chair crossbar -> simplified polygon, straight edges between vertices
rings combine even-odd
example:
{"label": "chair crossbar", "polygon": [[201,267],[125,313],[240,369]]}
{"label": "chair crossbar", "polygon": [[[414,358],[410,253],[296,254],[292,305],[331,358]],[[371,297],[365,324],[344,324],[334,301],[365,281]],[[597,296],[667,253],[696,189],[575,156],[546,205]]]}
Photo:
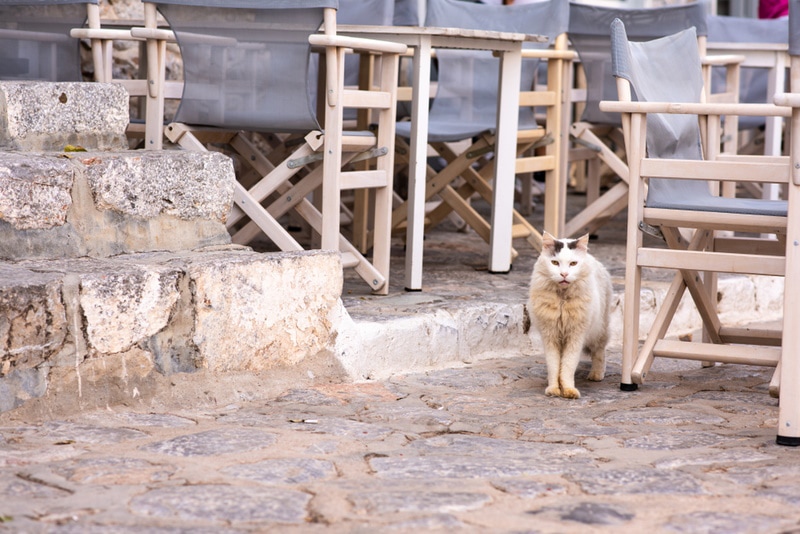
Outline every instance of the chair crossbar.
{"label": "chair crossbar", "polygon": [[751,346],[727,345],[720,345],[705,343],[688,342],[669,340],[660,340],[655,344],[654,353],[658,357],[695,360],[722,363],[731,363],[762,366],[775,367],[780,359],[781,348],[761,347],[755,352]]}

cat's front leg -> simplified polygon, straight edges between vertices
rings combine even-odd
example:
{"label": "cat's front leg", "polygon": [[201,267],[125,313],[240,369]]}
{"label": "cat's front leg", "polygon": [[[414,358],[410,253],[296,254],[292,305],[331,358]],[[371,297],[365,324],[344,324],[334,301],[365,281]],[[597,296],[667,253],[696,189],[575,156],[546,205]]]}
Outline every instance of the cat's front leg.
{"label": "cat's front leg", "polygon": [[569,343],[564,349],[561,359],[561,366],[559,372],[559,380],[561,392],[561,396],[565,398],[576,399],[580,398],[580,394],[579,390],[575,388],[575,373],[579,362],[583,344]]}
{"label": "cat's front leg", "polygon": [[559,375],[561,364],[561,355],[557,347],[553,345],[546,345],[544,349],[547,369],[547,377],[548,385],[545,391],[546,396],[562,396]]}

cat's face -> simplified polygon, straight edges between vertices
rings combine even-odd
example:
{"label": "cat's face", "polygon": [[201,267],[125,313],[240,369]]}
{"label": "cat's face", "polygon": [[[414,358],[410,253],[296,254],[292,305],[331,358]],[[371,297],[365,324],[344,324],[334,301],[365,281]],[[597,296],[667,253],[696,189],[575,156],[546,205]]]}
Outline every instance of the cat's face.
{"label": "cat's face", "polygon": [[584,276],[588,251],[588,235],[577,239],[557,239],[545,232],[543,239],[543,249],[539,260],[542,264],[550,279],[561,288],[567,287]]}

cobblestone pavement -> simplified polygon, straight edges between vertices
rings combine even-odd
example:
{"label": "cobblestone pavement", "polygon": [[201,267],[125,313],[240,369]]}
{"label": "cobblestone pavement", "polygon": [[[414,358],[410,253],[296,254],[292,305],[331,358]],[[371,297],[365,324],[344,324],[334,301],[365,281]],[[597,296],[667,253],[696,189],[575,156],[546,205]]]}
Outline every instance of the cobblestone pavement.
{"label": "cobblestone pavement", "polygon": [[7,414],[0,419],[0,529],[16,532],[377,532],[590,532],[762,533],[800,531],[800,464],[797,450],[774,445],[777,402],[767,394],[768,369],[722,365],[703,369],[697,363],[658,360],[647,386],[634,393],[620,392],[618,355],[612,355],[608,377],[601,384],[584,381],[589,364],[578,369],[582,398],[574,401],[544,396],[546,370],[540,357],[487,360],[467,366],[394,377],[388,381],[357,384],[296,384],[272,400],[210,408],[178,409],[149,414],[122,408],[83,413],[74,417],[30,423]]}

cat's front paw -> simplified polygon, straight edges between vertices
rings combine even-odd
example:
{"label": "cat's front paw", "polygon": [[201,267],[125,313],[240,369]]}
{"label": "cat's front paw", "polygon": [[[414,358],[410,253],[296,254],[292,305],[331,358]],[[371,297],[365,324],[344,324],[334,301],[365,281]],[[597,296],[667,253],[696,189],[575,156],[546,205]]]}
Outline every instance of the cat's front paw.
{"label": "cat's front paw", "polygon": [[565,398],[572,399],[579,399],[581,395],[579,391],[575,388],[566,387],[562,389],[561,396]]}
{"label": "cat's front paw", "polygon": [[550,386],[546,388],[545,393],[545,395],[550,396],[554,396],[558,397],[562,396],[562,394],[560,386],[556,385],[552,386]]}
{"label": "cat's front paw", "polygon": [[593,381],[602,381],[604,378],[604,370],[592,370],[588,375],[588,380]]}

